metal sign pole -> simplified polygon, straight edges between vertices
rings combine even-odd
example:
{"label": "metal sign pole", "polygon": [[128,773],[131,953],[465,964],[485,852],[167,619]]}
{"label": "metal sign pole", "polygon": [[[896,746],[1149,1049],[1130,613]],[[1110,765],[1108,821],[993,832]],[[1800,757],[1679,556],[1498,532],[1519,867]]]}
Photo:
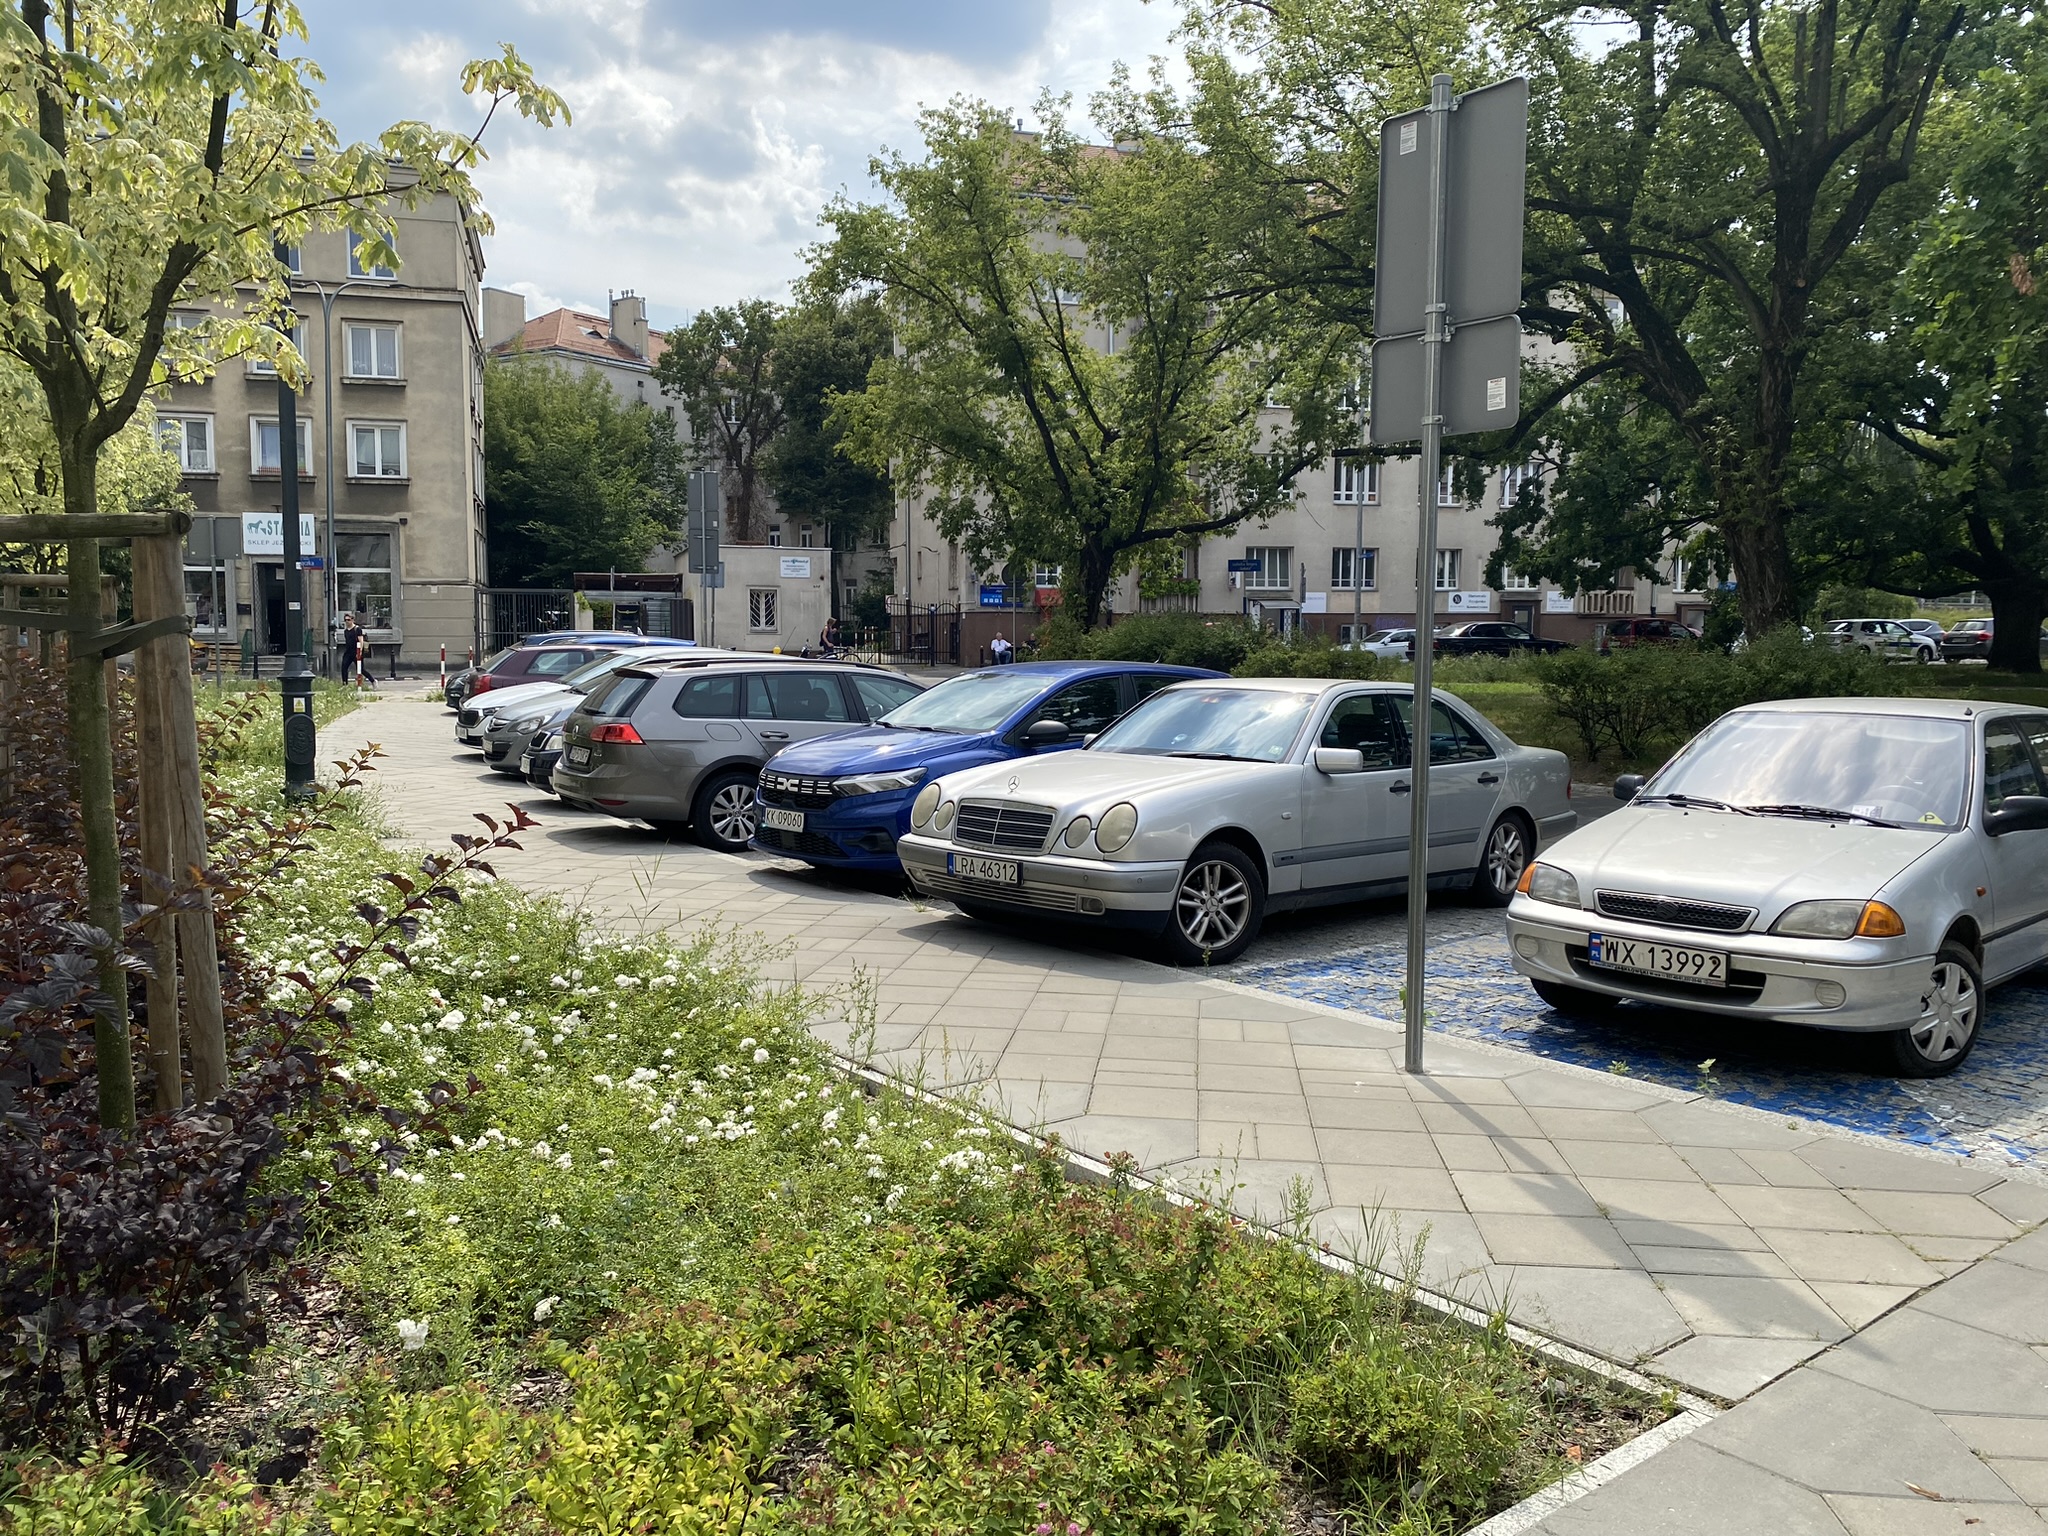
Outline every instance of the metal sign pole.
{"label": "metal sign pole", "polygon": [[1425,986],[1434,611],[1438,497],[1442,435],[1442,357],[1447,334],[1444,288],[1444,254],[1448,189],[1450,119],[1453,105],[1451,76],[1434,75],[1428,119],[1432,153],[1422,357],[1423,395],[1421,451],[1419,463],[1417,591],[1411,719],[1411,820],[1408,883],[1408,932],[1405,1004],[1405,1070],[1419,1075],[1424,1069]]}

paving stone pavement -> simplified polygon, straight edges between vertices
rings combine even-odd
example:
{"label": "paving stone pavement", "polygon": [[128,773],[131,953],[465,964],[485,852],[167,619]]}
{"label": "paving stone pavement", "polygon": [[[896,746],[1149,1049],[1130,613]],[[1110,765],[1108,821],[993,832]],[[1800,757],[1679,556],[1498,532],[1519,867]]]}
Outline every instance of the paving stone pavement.
{"label": "paving stone pavement", "polygon": [[[1088,949],[1049,925],[998,929],[763,855],[723,856],[558,806],[454,747],[450,715],[434,704],[386,699],[331,726],[323,757],[375,740],[387,751],[374,782],[397,832],[435,846],[509,799],[541,818],[522,851],[496,860],[500,877],[577,902],[618,932],[687,931],[718,922],[775,945],[770,974],[823,992],[817,1032],[840,1048],[863,1047],[878,1066],[981,1101],[1094,1157],[1128,1151],[1149,1174],[1208,1189],[1245,1216],[1273,1222],[1298,1209],[1331,1247],[1386,1258],[1422,1241],[1421,1278],[1434,1289],[1507,1309],[1530,1328],[1740,1406],[1543,1522],[1542,1531],[1879,1532],[2048,1532],[2048,1308],[2047,1185],[2034,1170],[1899,1146],[1670,1085],[1535,1059],[1484,1041],[1433,1035],[1427,1077],[1398,1072],[1399,1033],[1380,1017],[1152,965],[1139,955]],[[855,1042],[850,987],[859,981],[875,1005],[872,1035]]]}

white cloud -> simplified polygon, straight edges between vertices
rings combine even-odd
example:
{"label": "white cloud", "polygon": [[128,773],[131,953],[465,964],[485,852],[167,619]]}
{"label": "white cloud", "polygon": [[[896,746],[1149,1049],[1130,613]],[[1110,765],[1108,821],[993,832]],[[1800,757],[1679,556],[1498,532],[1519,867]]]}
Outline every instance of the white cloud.
{"label": "white cloud", "polygon": [[976,35],[957,10],[921,13],[916,0],[870,8],[834,6],[807,16],[803,0],[768,0],[696,14],[689,0],[516,11],[459,0],[438,5],[430,23],[400,0],[341,10],[341,0],[311,0],[312,50],[328,73],[327,105],[347,133],[368,133],[404,115],[469,127],[477,113],[455,84],[461,61],[510,40],[573,107],[574,125],[545,132],[500,117],[486,142],[492,157],[477,177],[498,229],[487,246],[491,283],[529,293],[536,313],[562,295],[589,306],[613,288],[645,293],[656,324],[673,324],[697,308],[751,296],[782,297],[801,270],[801,248],[817,237],[817,214],[837,191],[872,196],[866,163],[882,146],[914,152],[918,109],[968,94],[1025,115],[1042,87],[1072,94],[1081,106],[1121,59],[1141,74],[1151,56],[1169,53],[1174,7],[1131,0],[1046,0],[1043,26],[1029,7],[998,14]]}

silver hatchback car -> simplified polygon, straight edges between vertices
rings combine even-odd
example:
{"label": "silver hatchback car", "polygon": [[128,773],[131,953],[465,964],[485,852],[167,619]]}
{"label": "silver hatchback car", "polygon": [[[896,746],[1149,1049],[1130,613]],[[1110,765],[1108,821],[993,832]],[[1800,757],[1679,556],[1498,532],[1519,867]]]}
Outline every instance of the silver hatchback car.
{"label": "silver hatchback car", "polygon": [[1566,837],[1527,869],[1507,915],[1513,963],[1548,1004],[1567,1014],[1594,1015],[1630,998],[1750,1020],[1881,1034],[1898,1074],[1925,1078],[1955,1071],[1977,1041],[1987,987],[2048,961],[2048,712],[1973,701],[1878,698],[1782,701],[1725,714],[1648,781],[1624,775],[1615,792],[1632,804]]}
{"label": "silver hatchback car", "polygon": [[792,744],[863,727],[922,691],[919,683],[882,668],[854,664],[762,658],[758,661],[700,666],[629,665],[594,687],[560,729],[561,758],[552,774],[552,787],[564,803],[675,832],[688,828],[707,848],[743,852],[755,833],[755,787],[762,763]]}

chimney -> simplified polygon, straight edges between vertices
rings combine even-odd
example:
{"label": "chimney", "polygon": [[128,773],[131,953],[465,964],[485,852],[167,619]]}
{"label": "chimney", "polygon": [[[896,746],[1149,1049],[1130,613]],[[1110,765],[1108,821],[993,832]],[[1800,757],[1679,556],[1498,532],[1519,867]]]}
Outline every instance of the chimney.
{"label": "chimney", "polygon": [[488,349],[516,339],[522,334],[526,320],[526,298],[523,294],[487,286],[483,291],[483,317],[484,345]]}
{"label": "chimney", "polygon": [[637,356],[643,359],[647,358],[649,347],[649,330],[644,299],[629,290],[612,297],[610,308],[610,329],[613,339],[623,344]]}

